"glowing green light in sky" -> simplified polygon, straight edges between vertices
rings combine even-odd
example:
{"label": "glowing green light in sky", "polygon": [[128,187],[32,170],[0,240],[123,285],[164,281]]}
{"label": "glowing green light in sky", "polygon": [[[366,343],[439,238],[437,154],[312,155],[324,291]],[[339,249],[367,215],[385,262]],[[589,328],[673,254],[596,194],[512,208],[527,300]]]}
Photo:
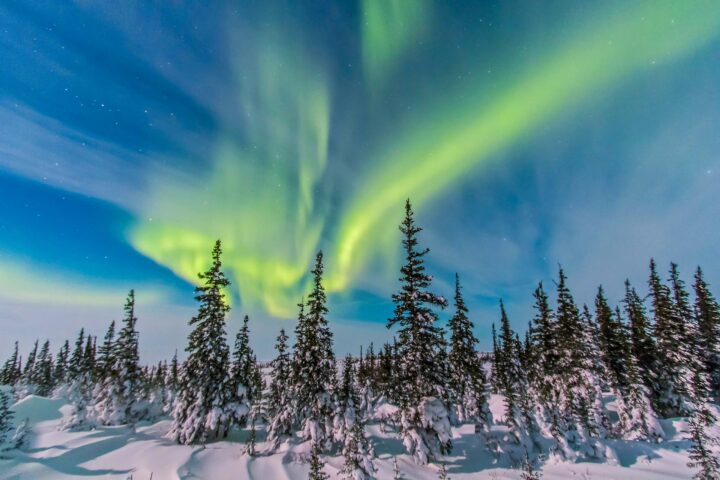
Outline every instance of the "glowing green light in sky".
{"label": "glowing green light in sky", "polygon": [[321,71],[291,42],[268,33],[259,45],[256,57],[239,59],[237,63],[239,112],[245,121],[247,138],[240,144],[229,134],[219,139],[210,178],[171,182],[159,177],[146,211],[153,220],[140,223],[128,234],[135,248],[189,281],[197,282],[197,273],[208,265],[210,248],[217,237],[223,240],[223,262],[240,294],[244,307],[264,309],[274,315],[286,317],[294,315],[294,307],[303,292],[307,263],[317,247],[324,224],[325,204],[318,203],[316,191],[326,168],[329,127],[329,107],[328,88]]}
{"label": "glowing green light in sky", "polygon": [[[536,66],[521,76],[506,79],[498,94],[489,98],[482,83],[461,94],[447,94],[442,107],[419,109],[411,123],[396,126],[386,145],[371,145],[372,152],[363,160],[372,164],[369,175],[355,180],[357,187],[343,205],[335,205],[332,218],[321,188],[327,165],[331,122],[330,87],[325,70],[305,51],[297,37],[287,37],[273,31],[260,38],[252,52],[237,59],[237,96],[238,114],[243,116],[245,138],[239,139],[227,132],[218,138],[210,175],[181,179],[156,178],[146,207],[147,219],[136,224],[128,234],[133,247],[189,281],[197,282],[197,273],[206,267],[214,239],[223,239],[224,262],[245,307],[263,309],[276,316],[291,317],[306,286],[307,268],[324,235],[333,235],[327,254],[328,290],[346,290],[396,233],[404,199],[410,197],[418,208],[496,154],[531,135],[536,128],[636,74],[649,71],[700,48],[720,33],[720,1],[676,2],[652,0],[624,9],[622,13],[596,17],[593,24],[574,33],[560,46],[541,56]],[[363,57],[369,82],[386,81],[390,69],[403,50],[409,49],[427,14],[425,2],[368,0],[363,2]],[[339,223],[329,226],[327,222],[336,215]]]}
{"label": "glowing green light in sky", "polygon": [[545,122],[555,118],[563,111],[622,81],[633,74],[655,68],[680,56],[689,54],[720,34],[720,2],[708,0],[695,2],[647,1],[636,7],[597,21],[591,28],[580,32],[561,49],[549,56],[528,76],[510,81],[507,90],[490,100],[474,101],[475,92],[470,92],[451,102],[449,107],[423,115],[420,122],[398,133],[398,138],[385,150],[371,175],[360,182],[360,187],[341,218],[333,264],[329,269],[335,276],[332,283],[338,289],[346,288],[352,279],[376,251],[379,236],[394,233],[404,199],[410,196],[417,207],[458,180],[461,176]]}
{"label": "glowing green light in sky", "polygon": [[366,74],[371,84],[376,84],[385,79],[391,68],[403,51],[411,47],[411,43],[420,35],[429,16],[431,4],[426,0],[362,0],[362,33],[363,61]]}

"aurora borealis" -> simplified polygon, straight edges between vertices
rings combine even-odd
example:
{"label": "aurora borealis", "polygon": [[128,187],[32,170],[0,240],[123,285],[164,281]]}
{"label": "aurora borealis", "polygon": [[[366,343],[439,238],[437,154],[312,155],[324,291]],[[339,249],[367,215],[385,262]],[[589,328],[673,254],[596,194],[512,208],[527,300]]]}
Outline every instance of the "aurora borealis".
{"label": "aurora borealis", "polygon": [[277,328],[294,317],[296,304],[305,292],[308,267],[316,251],[323,249],[341,350],[387,336],[383,326],[399,263],[398,225],[405,197],[414,201],[439,288],[446,288],[456,270],[464,281],[483,340],[499,297],[504,297],[516,326],[524,326],[530,306],[522,303],[538,280],[549,279],[561,261],[583,301],[601,280],[610,294],[619,292],[625,274],[642,286],[648,257],[705,267],[711,284],[720,282],[717,252],[720,206],[720,3],[712,0],[604,2],[433,2],[429,0],[364,0],[358,1],[170,3],[164,6],[9,2],[0,6],[3,72],[0,76],[0,324],[28,343],[49,314],[56,319],[49,335],[68,336],[82,317],[102,325],[119,314],[125,289],[133,287],[145,298],[149,340],[169,347],[185,336],[185,309],[192,309],[192,284],[208,261],[213,239],[224,240],[224,264],[232,283],[233,316],[251,312],[261,338],[272,338]]}

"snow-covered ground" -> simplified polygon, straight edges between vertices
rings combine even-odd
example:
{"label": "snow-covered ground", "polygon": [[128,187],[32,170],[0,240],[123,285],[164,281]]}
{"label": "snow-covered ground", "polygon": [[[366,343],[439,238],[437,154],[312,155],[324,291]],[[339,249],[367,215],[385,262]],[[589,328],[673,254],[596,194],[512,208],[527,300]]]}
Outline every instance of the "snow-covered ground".
{"label": "snow-covered ground", "polygon": [[[209,444],[204,448],[178,445],[163,437],[171,424],[168,420],[138,426],[134,432],[124,427],[110,427],[84,432],[59,431],[58,426],[69,408],[64,402],[30,395],[13,406],[16,419],[29,418],[30,432],[24,450],[9,452],[0,462],[0,479],[25,479],[29,480],[102,478],[126,480],[205,479],[211,480],[276,479],[307,479],[308,466],[303,460],[310,455],[308,445],[300,443],[286,444],[275,454],[263,455],[264,445],[260,436],[257,457],[245,456],[243,442],[248,432],[238,432],[227,441]],[[662,444],[610,440],[606,443],[614,450],[615,458],[611,463],[544,464],[542,470],[544,480],[574,479],[588,480],[633,479],[690,479],[694,473],[686,466],[689,443],[685,438],[686,421],[679,419],[674,421],[663,421],[663,426],[670,439]],[[470,425],[455,430],[453,453],[445,461],[451,479],[520,479],[520,471],[509,468],[508,459],[491,457]],[[378,479],[392,479],[395,456],[405,479],[435,479],[438,475],[438,466],[417,466],[405,454],[401,443],[392,432],[385,433],[379,425],[370,425],[368,429],[375,447]],[[325,457],[327,473],[335,479],[343,459],[339,456]],[[502,397],[492,396],[491,409],[496,420],[502,417]],[[493,429],[502,430],[503,426],[497,425]]]}

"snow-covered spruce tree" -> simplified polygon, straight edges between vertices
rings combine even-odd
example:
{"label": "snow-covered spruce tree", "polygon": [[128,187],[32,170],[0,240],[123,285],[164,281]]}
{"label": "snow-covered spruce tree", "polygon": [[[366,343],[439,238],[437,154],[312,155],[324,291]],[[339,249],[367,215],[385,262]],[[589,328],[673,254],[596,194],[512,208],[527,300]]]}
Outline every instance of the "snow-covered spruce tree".
{"label": "snow-covered spruce tree", "polygon": [[101,381],[109,375],[114,359],[113,357],[115,344],[115,321],[113,320],[107,330],[102,345],[98,348],[96,366],[96,378]]}
{"label": "snow-covered spruce tree", "polygon": [[682,315],[682,306],[678,306],[674,303],[670,289],[662,283],[656,270],[655,262],[651,259],[649,284],[654,318],[654,332],[657,344],[657,353],[658,363],[661,367],[658,380],[660,392],[657,402],[660,415],[667,417],[690,414],[692,410],[692,397],[693,357],[695,352],[691,351],[687,340],[685,320]]}
{"label": "snow-covered spruce tree", "polygon": [[90,378],[94,381],[96,377],[95,373],[96,371],[95,362],[96,364],[96,337],[88,335],[86,339],[85,347],[83,351],[83,356],[84,368],[89,370]]}
{"label": "snow-covered spruce tree", "polygon": [[689,461],[686,466],[699,469],[692,479],[701,480],[720,480],[720,462],[717,451],[718,439],[710,435],[707,429],[716,423],[717,419],[710,409],[708,402],[709,384],[703,371],[699,370],[694,373],[693,381],[694,389],[693,393],[694,401],[694,408],[689,422],[691,446],[689,450]]}
{"label": "snow-covered spruce tree", "polygon": [[67,375],[69,356],[69,341],[65,340],[64,344],[60,349],[57,354],[53,371],[54,388],[55,392],[54,395],[56,395],[57,390],[63,386],[67,380]]}
{"label": "snow-covered spruce tree", "polygon": [[11,435],[14,429],[13,423],[14,413],[10,408],[10,396],[0,389],[0,452],[4,450],[9,446],[12,435]]}
{"label": "snow-covered spruce tree", "polygon": [[359,407],[359,401],[355,377],[354,360],[349,354],[345,359],[343,366],[342,381],[338,391],[338,404],[334,424],[334,433],[336,440],[342,444],[342,453],[344,460],[343,466],[339,473],[342,478],[350,480],[366,480],[371,478],[375,470],[373,462],[374,451],[364,433],[364,422]]}
{"label": "snow-covered spruce tree", "polygon": [[473,332],[473,323],[468,317],[468,311],[463,298],[458,275],[456,273],[454,302],[455,306],[455,313],[449,322],[449,328],[451,333],[449,358],[450,372],[449,388],[455,404],[455,414],[460,422],[475,422],[484,431],[489,431],[492,421],[487,400],[487,381],[481,360],[476,349],[477,340]]}
{"label": "snow-covered spruce tree", "polygon": [[[230,375],[232,386],[232,391],[236,402],[250,406],[256,399],[253,398],[254,389],[251,386],[255,372],[255,365],[253,357],[253,353],[249,341],[249,318],[246,314],[243,320],[243,324],[236,336]],[[240,419],[239,427],[246,427],[248,418],[244,417]]]}
{"label": "snow-covered spruce tree", "polygon": [[178,394],[172,414],[173,420],[168,436],[181,444],[204,443],[211,439],[224,438],[232,422],[243,418],[249,410],[247,405],[231,402],[234,397],[232,390],[233,385],[229,378],[229,349],[226,341],[225,318],[229,308],[225,299],[224,289],[230,284],[221,269],[221,243],[219,239],[212,250],[212,263],[209,270],[198,275],[203,284],[196,288],[196,299],[200,304],[197,315],[190,320],[189,324],[194,327],[188,338],[188,356],[182,372]]}
{"label": "snow-covered spruce tree", "polygon": [[704,279],[702,271],[699,266],[695,272],[693,288],[695,293],[695,303],[694,308],[697,319],[698,333],[698,339],[697,343],[700,349],[704,371],[707,376],[710,386],[709,396],[716,402],[720,402],[720,306],[710,291],[708,286]]}
{"label": "snow-covered spruce tree", "polygon": [[501,370],[501,362],[502,364],[500,348],[498,344],[495,323],[492,323],[491,331],[492,333],[492,342],[493,348],[491,370],[491,386],[492,392],[496,394],[500,393],[503,372]]}
{"label": "snow-covered spruce tree", "polygon": [[27,357],[26,362],[21,375],[15,389],[16,395],[20,399],[35,393],[37,380],[37,374],[36,363],[38,351],[39,341],[35,340],[33,347]]}
{"label": "snow-covered spruce tree", "polygon": [[521,344],[512,330],[502,300],[500,302],[501,321],[500,333],[498,341],[498,353],[499,357],[498,368],[501,373],[498,380],[500,392],[504,396],[505,416],[505,421],[509,429],[509,442],[515,445],[522,445],[525,450],[534,448],[535,433],[535,422],[528,395],[528,384],[526,374],[522,367],[520,358],[521,350]]}
{"label": "snow-covered spruce tree", "polygon": [[169,366],[166,371],[165,382],[165,395],[163,409],[163,413],[167,414],[172,412],[177,394],[179,383],[180,368],[177,356],[177,349],[173,356]]}
{"label": "snow-covered spruce tree", "polygon": [[[628,347],[625,360],[627,379],[627,387],[623,393],[616,389],[616,407],[619,418],[618,432],[620,436],[628,440],[634,440],[659,441],[664,438],[665,434],[655,412],[651,401],[649,389],[644,385],[638,363],[632,352],[632,348]],[[616,309],[616,318],[621,319],[620,309]]]}
{"label": "snow-covered spruce tree", "polygon": [[35,394],[46,397],[50,395],[54,387],[53,372],[53,362],[52,355],[50,352],[50,344],[48,340],[46,340],[39,353],[34,368],[34,372]]}
{"label": "snow-covered spruce tree", "polygon": [[282,328],[275,344],[277,355],[271,364],[271,376],[267,404],[267,414],[269,419],[268,434],[268,440],[271,450],[275,450],[284,438],[291,436],[293,431],[293,410],[292,393],[290,381],[291,367],[290,355],[287,350],[287,343],[288,337]]}
{"label": "snow-covered spruce tree", "polygon": [[525,449],[522,465],[521,480],[540,480],[542,477],[541,473],[535,469],[533,463],[529,457],[528,451]]}
{"label": "snow-covered spruce tree", "polygon": [[329,480],[330,477],[323,471],[325,465],[321,457],[321,449],[320,445],[316,442],[312,442],[310,462],[309,461],[310,468],[308,480]]}
{"label": "snow-covered spruce tree", "polygon": [[298,323],[296,327],[296,343],[294,349],[292,376],[292,387],[296,428],[300,427],[304,439],[309,439],[324,448],[328,447],[327,443],[332,440],[332,431],[334,408],[333,395],[336,382],[335,360],[332,350],[332,334],[329,329],[326,317],[327,313],[325,289],[322,284],[323,267],[323,253],[318,251],[313,271],[313,286],[307,302],[307,312],[301,307]]}
{"label": "snow-covered spruce tree", "polygon": [[[591,437],[604,437],[606,433],[607,416],[602,399],[601,382],[597,375],[595,365],[598,359],[593,357],[594,348],[587,341],[593,337],[588,329],[593,328],[589,323],[592,319],[583,320],[567,285],[567,279],[561,267],[557,287],[557,308],[556,312],[557,324],[557,345],[560,388],[559,407],[564,425],[562,433],[570,446],[581,455],[597,458],[605,454]],[[560,440],[557,452],[566,457],[570,452],[562,447],[564,442]]]}
{"label": "snow-covered spruce tree", "polygon": [[19,347],[18,342],[15,340],[13,353],[4,364],[0,372],[0,385],[14,385],[19,379],[18,371],[20,370]]}
{"label": "snow-covered spruce tree", "polygon": [[91,353],[92,349],[92,341],[89,335],[86,339],[83,328],[81,329],[68,365],[67,380],[65,386],[56,389],[56,395],[67,398],[72,407],[71,414],[62,422],[61,429],[83,429],[90,425],[87,417],[89,404],[92,396],[93,384],[93,366]]}
{"label": "snow-covered spruce tree", "polygon": [[393,346],[389,343],[385,343],[382,351],[378,357],[378,363],[375,383],[376,387],[377,404],[384,402],[396,405],[398,404],[398,376],[396,370],[397,364]]}
{"label": "snow-covered spruce tree", "polygon": [[444,404],[443,399],[446,395],[445,345],[441,328],[437,326],[437,315],[432,307],[446,307],[447,301],[429,290],[432,277],[425,272],[424,257],[430,249],[418,249],[417,234],[422,230],[415,224],[409,199],[405,207],[405,217],[400,227],[403,237],[405,263],[401,269],[401,290],[392,296],[395,307],[394,315],[388,322],[388,329],[398,325],[398,350],[397,354],[399,381],[403,388],[398,392],[401,411],[401,436],[407,450],[419,464],[424,464],[450,451],[452,446],[448,408],[453,407]]}
{"label": "snow-covered spruce tree", "polygon": [[632,353],[636,360],[642,380],[649,392],[654,408],[657,408],[661,394],[661,390],[658,379],[657,347],[651,334],[651,330],[643,301],[626,278],[625,285],[624,310],[629,323],[632,348]]}
{"label": "snow-covered spruce tree", "polygon": [[333,434],[335,441],[342,443],[351,428],[359,420],[359,404],[360,402],[356,386],[355,361],[349,353],[345,358],[342,367],[341,381],[337,393],[337,401],[335,413],[333,421]]}
{"label": "snow-covered spruce tree", "polygon": [[96,371],[104,372],[99,385],[94,393],[93,405],[90,409],[90,417],[98,423],[105,425],[120,425],[125,424],[132,425],[144,417],[143,408],[137,403],[141,395],[144,382],[139,365],[138,332],[136,328],[137,318],[135,314],[135,298],[134,291],[130,289],[124,308],[125,315],[122,322],[122,326],[115,341],[112,340],[114,331],[114,321],[105,338],[109,343],[103,360],[105,364],[100,368],[96,365]]}
{"label": "snow-covered spruce tree", "polygon": [[360,404],[359,406],[360,414],[365,420],[373,417],[377,399],[379,371],[379,362],[377,357],[374,352],[373,344],[371,343],[368,348],[364,359],[362,349],[361,350],[358,363],[357,376],[357,380],[359,391],[359,397]]}
{"label": "snow-covered spruce tree", "polygon": [[627,361],[631,353],[631,344],[628,332],[620,317],[614,314],[607,301],[602,286],[599,286],[595,301],[595,316],[597,321],[599,337],[599,345],[603,362],[609,371],[607,376],[611,387],[625,395],[629,388],[628,368]]}

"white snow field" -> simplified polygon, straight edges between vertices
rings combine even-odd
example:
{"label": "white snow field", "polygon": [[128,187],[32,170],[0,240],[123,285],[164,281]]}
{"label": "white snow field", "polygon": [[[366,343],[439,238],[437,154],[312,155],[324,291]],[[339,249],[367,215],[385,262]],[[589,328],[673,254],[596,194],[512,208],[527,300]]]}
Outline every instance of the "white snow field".
{"label": "white snow field", "polygon": [[[134,432],[124,427],[108,427],[82,432],[59,431],[58,425],[71,408],[62,401],[30,395],[14,405],[15,419],[29,419],[30,430],[25,447],[19,451],[6,452],[0,462],[0,480],[89,479],[94,478],[128,480],[185,480],[306,479],[309,468],[304,459],[309,456],[309,444],[298,441],[284,444],[278,452],[264,455],[263,434],[259,434],[258,455],[254,457],[245,456],[243,442],[248,432],[237,432],[227,441],[212,443],[204,447],[178,445],[163,437],[171,425],[169,420],[139,425]],[[669,440],[659,444],[613,440],[606,440],[612,460],[605,463],[544,463],[541,477],[546,480],[576,479],[582,480],[641,479],[653,480],[690,479],[694,472],[686,467],[689,442],[684,439],[687,425],[684,419],[662,421]],[[444,460],[451,479],[520,479],[520,470],[512,468],[503,454],[496,458],[487,451],[471,425],[454,430],[454,452]],[[391,432],[385,433],[379,424],[372,424],[367,428],[375,447],[378,479],[393,479],[393,457],[396,457],[404,479],[437,479],[439,467],[435,465],[417,466],[404,452],[401,441]],[[343,458],[339,455],[325,457],[327,474],[336,479]],[[496,421],[502,418],[502,398],[493,394],[490,404]],[[493,429],[502,434],[503,426],[495,425]],[[717,435],[720,431],[715,425],[713,433]]]}

